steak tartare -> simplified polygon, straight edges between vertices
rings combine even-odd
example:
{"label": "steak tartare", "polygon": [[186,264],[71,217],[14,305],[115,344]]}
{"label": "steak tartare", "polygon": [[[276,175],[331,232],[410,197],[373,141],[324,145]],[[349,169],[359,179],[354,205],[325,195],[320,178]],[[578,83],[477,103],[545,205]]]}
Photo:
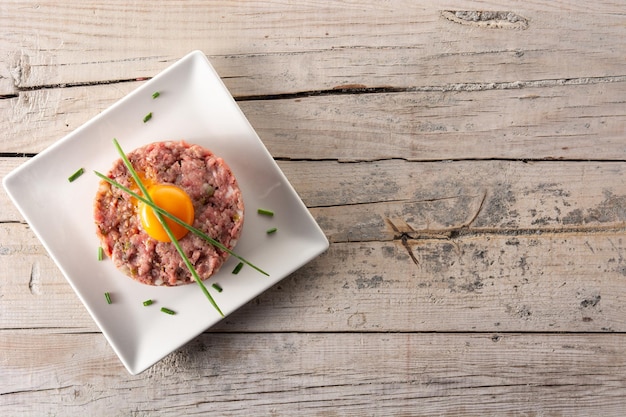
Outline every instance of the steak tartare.
{"label": "steak tartare", "polygon": [[[193,206],[193,226],[233,250],[241,233],[244,217],[244,205],[240,189],[232,172],[225,162],[210,151],[200,146],[179,142],[168,141],[153,143],[130,152],[126,155],[150,193],[151,187],[163,185],[179,187],[188,196]],[[116,267],[132,278],[145,284],[161,286],[173,286],[195,282],[192,276],[172,243],[151,237],[140,217],[140,202],[123,191],[101,180],[95,199],[94,212],[97,233],[105,254],[111,258]],[[218,271],[229,255],[193,233],[188,233],[179,239],[179,243],[201,278],[205,280]],[[108,172],[108,177],[140,194],[139,189],[120,158]]]}

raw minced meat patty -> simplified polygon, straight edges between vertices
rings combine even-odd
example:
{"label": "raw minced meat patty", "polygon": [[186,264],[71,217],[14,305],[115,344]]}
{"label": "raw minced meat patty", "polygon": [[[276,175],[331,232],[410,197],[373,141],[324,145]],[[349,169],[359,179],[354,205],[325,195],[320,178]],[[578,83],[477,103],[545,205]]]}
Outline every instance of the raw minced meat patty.
{"label": "raw minced meat patty", "polygon": [[[227,164],[207,149],[181,141],[152,143],[128,153],[128,157],[134,168],[147,184],[172,184],[187,192],[193,204],[195,213],[194,226],[230,249],[234,248],[243,226],[244,208],[242,196],[236,180]],[[194,280],[174,246],[171,242],[159,242],[148,235],[142,228],[137,201],[124,192],[101,180],[95,200],[94,216],[102,248],[120,270],[137,281],[151,285],[171,286],[190,283]],[[202,280],[206,279],[218,270],[228,257],[228,253],[218,249],[190,231],[178,241]],[[109,171],[108,177],[137,192],[138,188],[120,158]]]}

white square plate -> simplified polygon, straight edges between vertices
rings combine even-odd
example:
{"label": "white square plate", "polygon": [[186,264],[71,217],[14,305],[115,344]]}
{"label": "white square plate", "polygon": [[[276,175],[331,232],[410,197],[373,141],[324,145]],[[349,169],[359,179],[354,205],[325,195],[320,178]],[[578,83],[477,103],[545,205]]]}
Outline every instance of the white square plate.
{"label": "white square plate", "polygon": [[[140,373],[222,319],[196,284],[170,288],[148,286],[136,282],[119,272],[109,260],[97,261],[98,242],[93,217],[93,203],[99,180],[92,171],[107,173],[118,156],[112,142],[115,137],[126,152],[152,142],[182,139],[208,148],[227,162],[239,182],[246,210],[243,231],[235,252],[270,273],[269,278],[246,266],[236,276],[231,272],[238,261],[232,256],[206,284],[226,316],[326,250],[329,244],[324,234],[263,144],[202,52],[194,51],[82,126],[7,175],[3,182],[8,194],[45,247],[91,315],[130,374]],[[70,184],[68,177],[81,166],[86,173]],[[275,211],[274,217],[257,215],[258,207]],[[175,315],[161,313],[161,306],[177,311]],[[224,290],[219,294],[210,287],[217,282]],[[150,111],[154,116],[145,124],[142,119]],[[267,235],[266,229],[277,226],[277,233]],[[143,300],[154,299],[154,305],[144,307]],[[111,293],[112,305],[106,302],[104,292]],[[160,91],[160,96],[153,100],[152,93]]]}

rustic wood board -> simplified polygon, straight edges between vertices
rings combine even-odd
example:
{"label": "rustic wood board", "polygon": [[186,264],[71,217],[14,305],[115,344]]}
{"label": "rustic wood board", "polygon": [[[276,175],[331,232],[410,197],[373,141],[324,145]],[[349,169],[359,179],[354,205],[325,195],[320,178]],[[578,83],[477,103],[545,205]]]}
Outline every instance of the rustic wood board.
{"label": "rustic wood board", "polygon": [[[305,159],[331,159],[350,161],[398,158],[410,160],[485,159],[573,159],[626,160],[626,148],[622,140],[626,116],[624,109],[625,78],[608,82],[586,82],[582,85],[560,84],[533,87],[481,88],[474,91],[414,91],[410,92],[337,94],[269,100],[240,101],[240,106],[268,148],[276,158]],[[5,133],[0,139],[2,151],[37,153],[68,134],[139,86],[140,82],[44,89],[23,92],[17,97],[0,100],[0,129]],[[82,110],[87,103],[89,111]]]}
{"label": "rustic wood board", "polygon": [[[385,242],[355,242],[333,243],[327,253],[281,282],[217,326],[219,331],[341,331],[416,331],[421,332],[508,331],[624,332],[626,328],[626,261],[623,256],[626,245],[623,232],[596,234],[579,233],[490,235],[478,234],[453,238],[437,237],[401,238]],[[2,247],[3,298],[0,307],[0,329],[45,328],[65,328],[69,331],[93,331],[97,329],[58,270],[31,236],[28,246],[25,241],[31,233],[20,230],[22,225],[1,228],[9,236],[25,243]]]}
{"label": "rustic wood board", "polygon": [[[12,1],[4,5],[0,25],[8,35],[0,39],[0,56],[4,57],[0,95],[15,94],[21,90],[45,86],[104,83],[150,77],[192,49],[201,49],[214,60],[217,68],[235,95],[268,95],[331,89],[349,85],[372,87],[428,87],[459,83],[485,83],[623,76],[623,52],[626,40],[618,34],[623,28],[623,6],[619,1],[530,3],[522,1],[425,1],[418,4],[410,0],[381,2],[342,1],[326,2],[310,1],[286,4],[280,1],[194,2],[161,1],[158,8],[149,3],[139,4],[116,0],[103,4],[72,2],[61,4],[52,1],[28,2]],[[454,19],[446,11],[482,11],[510,12],[514,20],[528,22],[523,29],[514,24],[493,25],[503,18],[476,22],[471,15]]]}
{"label": "rustic wood board", "polygon": [[[576,161],[572,162],[540,161],[479,161],[411,162],[400,160],[386,160],[377,162],[343,163],[332,161],[278,161],[279,165],[332,242],[354,241],[389,240],[404,232],[414,237],[433,235],[442,237],[461,232],[513,234],[561,231],[620,231],[626,224],[626,185],[622,180],[626,174],[626,164],[619,162]],[[20,223],[23,219],[4,191],[0,190],[0,222]],[[4,175],[29,159],[27,158],[0,158],[0,175]]]}
{"label": "rustic wood board", "polygon": [[44,415],[85,416],[85,409],[96,415],[119,416],[175,416],[194,414],[319,416],[406,415],[417,416],[450,415],[478,416],[550,415],[586,416],[590,415],[621,415],[624,405],[623,393],[626,364],[623,347],[626,342],[624,335],[510,334],[365,333],[337,334],[295,333],[205,334],[142,374],[130,378],[99,334],[34,334],[19,331],[3,332],[0,342],[1,351],[13,350],[12,363],[3,365],[3,377],[0,381],[0,405],[22,415]]}
{"label": "rustic wood board", "polygon": [[626,16],[623,2],[433,1],[270,1],[162,2],[154,4],[9,0],[0,7],[0,178],[87,121],[193,49],[205,52],[250,121],[332,243],[328,251],[141,375],[129,376],[47,253],[4,192],[0,189],[0,415],[234,415],[621,416],[626,408],[626,277],[626,141],[624,52],[626,48]]}

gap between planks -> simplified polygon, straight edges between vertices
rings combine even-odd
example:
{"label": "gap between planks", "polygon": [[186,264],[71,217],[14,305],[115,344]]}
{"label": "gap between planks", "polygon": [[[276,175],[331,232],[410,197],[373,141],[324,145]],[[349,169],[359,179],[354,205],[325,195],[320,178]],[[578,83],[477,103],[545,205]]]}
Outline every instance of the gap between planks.
{"label": "gap between planks", "polygon": [[[320,162],[336,162],[340,164],[349,164],[372,163],[392,161],[401,161],[413,163],[431,163],[470,162],[474,161],[479,162],[520,162],[524,163],[539,162],[598,163],[608,162],[615,163],[626,163],[626,159],[601,159],[587,158],[583,159],[577,158],[517,158],[491,157],[479,158],[475,157],[461,158],[426,159],[394,157],[363,159],[321,158],[306,158],[298,157],[294,158],[284,157],[274,157],[273,159],[278,162],[300,162],[304,163],[309,162],[313,163]],[[39,154],[35,152],[0,152],[0,158],[33,158]]]}
{"label": "gap between planks", "polygon": [[[319,335],[373,335],[377,334],[382,335],[453,335],[457,336],[468,335],[474,336],[487,335],[500,335],[504,336],[527,335],[538,335],[542,336],[559,335],[566,335],[573,336],[580,335],[591,336],[626,335],[626,331],[600,331],[596,330],[582,331],[578,330],[568,331],[561,330],[557,331],[509,330],[495,330],[491,331],[479,330],[447,330],[443,331],[431,330],[417,330],[411,331],[405,330],[389,331],[373,329],[369,330],[335,330],[337,331],[319,330],[296,331],[284,330],[275,331],[269,330],[239,330],[235,331],[215,330],[208,329],[200,334],[209,335],[304,335],[310,334]],[[75,331],[71,328],[57,327],[22,327],[20,328],[0,328],[0,332],[5,333],[22,334],[31,334],[36,331],[41,331],[46,334],[69,335],[75,336],[88,335],[101,335],[102,331]]]}
{"label": "gap between planks", "polygon": [[[357,94],[377,94],[423,92],[449,92],[456,91],[471,92],[495,90],[517,90],[525,88],[590,85],[597,84],[626,82],[626,75],[619,75],[615,76],[585,77],[501,82],[452,83],[439,85],[413,87],[369,86],[358,84],[341,85],[331,89],[303,91],[298,92],[275,94],[234,96],[235,101],[248,101],[281,100],[338,95]],[[17,93],[0,95],[0,99],[18,98],[20,92],[37,91],[37,90],[95,86],[125,83],[150,80],[151,77],[69,83],[47,84],[25,87],[15,87]]]}

